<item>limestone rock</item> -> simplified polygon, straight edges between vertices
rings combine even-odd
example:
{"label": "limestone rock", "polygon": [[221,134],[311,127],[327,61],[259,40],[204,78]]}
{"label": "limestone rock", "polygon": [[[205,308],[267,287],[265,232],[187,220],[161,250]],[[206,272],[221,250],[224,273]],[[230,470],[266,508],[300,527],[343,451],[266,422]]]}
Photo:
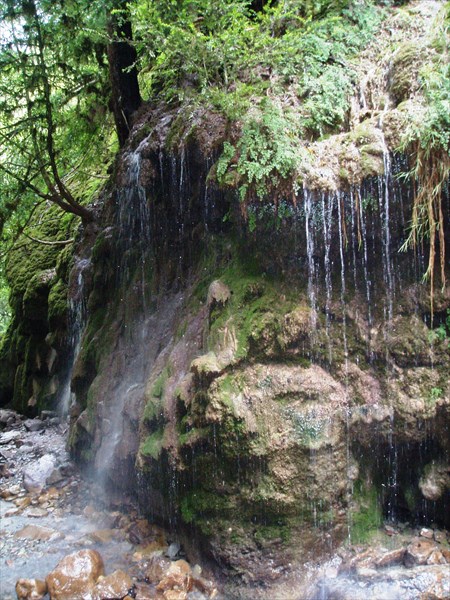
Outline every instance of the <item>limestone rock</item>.
{"label": "limestone rock", "polygon": [[50,478],[56,467],[56,460],[54,456],[50,454],[46,454],[37,460],[31,463],[24,469],[23,476],[23,484],[26,490],[30,492],[37,493],[43,490],[46,485],[48,479]]}
{"label": "limestone rock", "polygon": [[104,567],[102,557],[97,551],[84,549],[71,554],[61,559],[53,571],[47,575],[46,580],[50,596],[52,600],[84,600],[92,595],[96,582],[100,576],[104,574]]}
{"label": "limestone rock", "polygon": [[450,489],[450,466],[442,462],[438,462],[429,464],[424,470],[424,474],[419,482],[419,487],[423,495],[427,500],[434,501],[439,500],[446,491],[446,490]]}
{"label": "limestone rock", "polygon": [[[162,592],[166,600],[180,600],[185,599],[187,594],[193,587],[193,582],[191,569],[189,564],[183,560],[179,560],[172,563],[165,575],[156,588],[158,591]],[[174,592],[178,593],[177,597]]]}
{"label": "limestone rock", "polygon": [[40,600],[44,597],[47,592],[47,586],[45,582],[41,580],[37,579],[19,579],[16,584],[15,588],[18,600]]}
{"label": "limestone rock", "polygon": [[435,542],[426,538],[416,538],[407,546],[404,558],[404,562],[405,566],[410,567],[427,564],[427,561],[432,553],[437,547]]}
{"label": "limestone rock", "polygon": [[218,376],[221,372],[221,368],[216,357],[215,353],[211,351],[193,360],[190,368],[197,380],[201,382],[207,382]]}
{"label": "limestone rock", "polygon": [[401,564],[403,561],[405,553],[405,548],[402,548],[397,549],[393,550],[384,554],[375,561],[375,566],[378,568],[383,568],[391,566],[395,564]]}
{"label": "limestone rock", "polygon": [[12,430],[1,434],[0,437],[0,444],[3,445],[9,444],[11,442],[19,440],[22,436],[21,432]]}
{"label": "limestone rock", "polygon": [[92,600],[102,600],[105,598],[120,598],[124,597],[132,586],[132,580],[128,574],[121,570],[118,570],[106,576],[100,576],[96,584],[92,594]]}
{"label": "limestone rock", "polygon": [[34,432],[39,431],[45,428],[45,425],[43,421],[39,419],[27,419],[24,423],[26,430],[30,432]]}
{"label": "limestone rock", "polygon": [[228,286],[219,280],[214,280],[210,285],[208,291],[207,300],[207,304],[210,309],[212,309],[216,306],[224,306],[228,302],[231,297],[231,291]]}
{"label": "limestone rock", "polygon": [[148,566],[145,573],[150,582],[155,583],[161,581],[171,565],[171,560],[163,556],[157,555],[150,558],[148,562]]}
{"label": "limestone rock", "polygon": [[55,530],[50,528],[37,526],[33,525],[28,525],[23,528],[15,533],[13,537],[20,539],[25,539],[39,541],[43,541],[60,539],[64,538],[64,534]]}

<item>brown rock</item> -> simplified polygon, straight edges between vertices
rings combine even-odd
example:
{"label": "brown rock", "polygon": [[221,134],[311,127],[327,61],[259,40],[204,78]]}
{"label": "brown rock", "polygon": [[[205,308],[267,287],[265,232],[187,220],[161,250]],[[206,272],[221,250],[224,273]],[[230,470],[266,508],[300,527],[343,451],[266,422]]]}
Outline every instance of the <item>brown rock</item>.
{"label": "brown rock", "polygon": [[163,594],[165,600],[186,600],[187,598],[187,592],[183,590],[177,590],[172,589],[165,591]]}
{"label": "brown rock", "polygon": [[30,505],[31,503],[31,498],[29,497],[24,497],[22,498],[18,498],[14,500],[14,504],[18,507],[20,508],[24,508]]}
{"label": "brown rock", "polygon": [[92,541],[103,544],[108,543],[113,538],[117,531],[112,529],[99,529],[89,534],[89,537]]}
{"label": "brown rock", "polygon": [[15,509],[11,509],[7,510],[4,514],[4,517],[8,517],[15,516],[21,513],[22,511],[22,509],[18,508],[13,508]]}
{"label": "brown rock", "polygon": [[202,594],[206,595],[210,598],[214,598],[218,592],[213,582],[201,577],[197,577],[193,576],[193,583],[194,587],[198,589]]}
{"label": "brown rock", "polygon": [[104,567],[102,558],[98,551],[85,549],[71,554],[61,559],[54,570],[46,577],[46,581],[51,599],[54,600],[83,600],[87,597],[91,596],[96,582],[99,577],[104,574]]}
{"label": "brown rock", "polygon": [[134,588],[135,600],[163,600],[164,596],[153,588],[146,584],[142,582],[136,582]]}
{"label": "brown rock", "polygon": [[405,552],[405,548],[398,548],[400,549],[393,550],[384,554],[375,561],[376,568],[382,568],[390,566],[397,564],[402,563],[404,558]]}
{"label": "brown rock", "polygon": [[60,539],[64,539],[64,534],[53,529],[32,525],[28,525],[23,528],[15,533],[13,537],[20,539],[24,539],[44,541]]}
{"label": "brown rock", "polygon": [[422,565],[426,564],[428,559],[433,551],[437,549],[437,545],[434,541],[424,538],[415,538],[407,547],[405,552],[404,561],[405,566],[410,567],[417,565]]}
{"label": "brown rock", "polygon": [[143,544],[147,540],[151,539],[154,535],[154,529],[146,519],[139,519],[130,525],[128,530],[128,534],[130,541],[134,544]]}
{"label": "brown rock", "polygon": [[446,560],[443,555],[441,551],[438,549],[434,549],[431,553],[427,559],[426,564],[429,565],[433,565],[446,564]]}
{"label": "brown rock", "polygon": [[443,556],[447,563],[450,563],[450,550],[446,548],[442,548],[441,551]]}
{"label": "brown rock", "polygon": [[162,592],[166,600],[184,600],[185,596],[183,598],[181,593],[179,598],[174,596],[169,598],[167,594],[170,591],[174,591],[187,593],[192,589],[193,585],[192,574],[190,566],[185,560],[179,560],[178,561],[172,562],[167,572],[156,588],[157,590]]}
{"label": "brown rock", "polygon": [[19,579],[16,584],[15,588],[18,600],[40,600],[46,595],[47,591],[47,586],[45,582],[41,580],[35,579]]}
{"label": "brown rock", "polygon": [[420,532],[420,536],[429,539],[433,539],[434,535],[433,530],[428,528],[422,528]]}
{"label": "brown rock", "polygon": [[121,570],[117,570],[107,576],[100,576],[96,584],[92,594],[92,600],[102,600],[105,598],[122,598],[127,595],[128,592],[132,586],[132,580],[128,574]]}
{"label": "brown rock", "polygon": [[150,557],[148,566],[146,570],[145,575],[152,583],[156,583],[160,581],[168,570],[171,565],[171,561],[167,558],[163,556],[153,555],[155,556]]}

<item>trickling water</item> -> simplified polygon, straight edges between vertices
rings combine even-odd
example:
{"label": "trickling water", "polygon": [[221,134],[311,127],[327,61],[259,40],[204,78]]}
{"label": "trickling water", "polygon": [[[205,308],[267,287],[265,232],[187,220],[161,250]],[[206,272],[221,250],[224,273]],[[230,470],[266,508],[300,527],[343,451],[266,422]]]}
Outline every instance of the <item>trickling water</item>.
{"label": "trickling water", "polygon": [[367,305],[368,337],[367,335],[368,345],[369,362],[373,363],[373,354],[371,340],[371,332],[373,324],[372,315],[372,311],[371,304],[372,306],[371,289],[371,282],[368,269],[368,253],[367,234],[365,210],[364,212],[362,200],[360,197],[359,204],[359,208],[360,212],[359,216],[361,228],[361,232],[363,252],[363,267]]}
{"label": "trickling water", "polygon": [[150,209],[145,188],[141,182],[142,150],[140,146],[135,150],[127,155],[127,184],[118,191],[118,221],[119,237],[117,262],[119,285],[128,282],[133,275],[136,263],[134,255],[137,251],[140,257],[139,262],[141,272],[142,300],[143,309],[145,310],[145,272],[148,253],[151,246]]}
{"label": "trickling water", "polygon": [[75,399],[74,395],[71,391],[71,380],[73,367],[79,354],[82,336],[87,320],[87,310],[85,290],[85,281],[86,273],[91,266],[91,259],[78,259],[74,265],[72,273],[75,280],[72,285],[71,297],[69,301],[68,322],[68,339],[70,351],[69,350],[68,367],[59,400],[57,404],[59,413],[63,418],[67,417],[70,407]]}
{"label": "trickling water", "polygon": [[311,309],[311,327],[313,333],[316,330],[317,324],[316,292],[315,271],[314,244],[314,227],[312,221],[312,193],[305,188],[304,191],[305,213],[306,240],[307,244],[308,272],[308,296]]}
{"label": "trickling water", "polygon": [[332,267],[330,258],[331,242],[332,213],[333,211],[333,201],[334,195],[321,193],[322,205],[323,236],[324,240],[324,262],[325,276],[326,298],[325,312],[326,318],[326,327],[328,348],[329,362],[331,365],[332,361],[332,350],[330,330],[330,314],[332,294],[332,282],[331,273]]}

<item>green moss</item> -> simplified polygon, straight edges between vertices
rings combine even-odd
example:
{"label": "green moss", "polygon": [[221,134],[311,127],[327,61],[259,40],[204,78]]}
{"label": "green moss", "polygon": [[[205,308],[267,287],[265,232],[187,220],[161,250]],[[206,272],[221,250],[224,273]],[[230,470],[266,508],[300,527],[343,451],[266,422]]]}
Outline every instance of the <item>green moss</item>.
{"label": "green moss", "polygon": [[254,534],[254,538],[259,544],[264,546],[268,542],[273,542],[277,540],[281,542],[286,543],[290,541],[291,537],[291,530],[289,526],[285,524],[279,525],[264,525],[258,526]]}
{"label": "green moss", "polygon": [[48,299],[48,319],[50,328],[53,329],[63,326],[66,322],[68,309],[68,289],[66,284],[60,279],[51,287]]}
{"label": "green moss", "polygon": [[351,539],[353,543],[364,543],[368,541],[377,530],[381,527],[383,520],[381,507],[376,487],[362,484],[360,481],[355,484],[354,496],[353,499],[358,507],[356,511],[350,513],[350,525]]}
{"label": "green moss", "polygon": [[216,493],[203,490],[194,490],[188,494],[182,499],[181,506],[181,512],[183,519],[186,523],[193,523],[199,525],[205,525],[205,520],[209,517],[221,515],[222,516],[232,510],[234,505],[230,498]]}
{"label": "green moss", "polygon": [[163,397],[165,386],[170,375],[170,369],[167,365],[161,372],[155,381],[147,396],[147,401],[143,415],[143,420],[149,424],[153,421],[158,420],[161,418],[163,411]]}
{"label": "green moss", "polygon": [[164,429],[160,428],[148,436],[145,440],[141,445],[139,451],[142,455],[153,458],[154,460],[158,459],[161,453],[164,433]]}

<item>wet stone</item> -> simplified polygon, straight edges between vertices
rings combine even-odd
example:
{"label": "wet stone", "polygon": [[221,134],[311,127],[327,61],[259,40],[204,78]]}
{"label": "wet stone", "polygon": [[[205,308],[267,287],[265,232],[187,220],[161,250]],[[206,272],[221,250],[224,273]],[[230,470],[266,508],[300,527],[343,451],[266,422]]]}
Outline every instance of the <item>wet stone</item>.
{"label": "wet stone", "polygon": [[404,565],[407,567],[412,567],[416,565],[425,565],[432,552],[437,549],[435,542],[426,538],[416,538],[407,546],[404,558]]}
{"label": "wet stone", "polygon": [[52,600],[83,600],[92,595],[95,584],[99,577],[104,574],[104,567],[102,557],[97,551],[88,549],[73,553],[61,559],[53,571],[47,575],[46,580],[50,596]]}
{"label": "wet stone", "polygon": [[422,528],[420,532],[420,537],[423,537],[429,539],[433,539],[434,535],[434,533],[432,529],[426,528]]}
{"label": "wet stone", "polygon": [[28,517],[35,518],[40,518],[45,517],[48,515],[48,511],[42,508],[33,508],[29,510],[28,510],[26,514]]}
{"label": "wet stone", "polygon": [[1,445],[5,445],[18,440],[22,437],[22,433],[20,431],[16,431],[12,430],[13,431],[8,431],[1,434],[0,435],[0,443]]}
{"label": "wet stone", "polygon": [[154,556],[149,559],[148,566],[145,572],[145,576],[153,583],[156,583],[160,581],[168,570],[171,564],[171,560],[166,557],[162,556]]}
{"label": "wet stone", "polygon": [[23,528],[15,533],[14,537],[18,539],[24,539],[40,541],[44,541],[60,539],[64,538],[64,534],[55,530],[50,528],[32,525],[28,525]]}
{"label": "wet stone", "polygon": [[23,483],[26,490],[35,493],[40,492],[46,485],[48,480],[54,471],[56,466],[56,460],[54,456],[50,454],[46,454],[37,460],[32,462],[24,469],[23,476]]}
{"label": "wet stone", "polygon": [[375,566],[378,568],[383,568],[391,566],[395,564],[401,564],[403,561],[405,553],[405,548],[401,548],[390,551],[384,554],[375,561]]}
{"label": "wet stone", "polygon": [[92,593],[92,600],[102,600],[106,598],[121,598],[126,595],[132,586],[132,580],[128,574],[121,570],[117,570],[109,575],[99,577]]}
{"label": "wet stone", "polygon": [[34,432],[42,430],[45,428],[45,423],[39,419],[28,419],[24,421],[24,423],[25,429],[30,432]]}
{"label": "wet stone", "polygon": [[47,591],[47,587],[46,582],[38,579],[19,579],[16,584],[15,588],[18,600],[41,600],[46,595]]}
{"label": "wet stone", "polygon": [[179,555],[181,548],[179,544],[177,543],[171,543],[168,548],[166,554],[166,556],[172,560],[173,560]]}

